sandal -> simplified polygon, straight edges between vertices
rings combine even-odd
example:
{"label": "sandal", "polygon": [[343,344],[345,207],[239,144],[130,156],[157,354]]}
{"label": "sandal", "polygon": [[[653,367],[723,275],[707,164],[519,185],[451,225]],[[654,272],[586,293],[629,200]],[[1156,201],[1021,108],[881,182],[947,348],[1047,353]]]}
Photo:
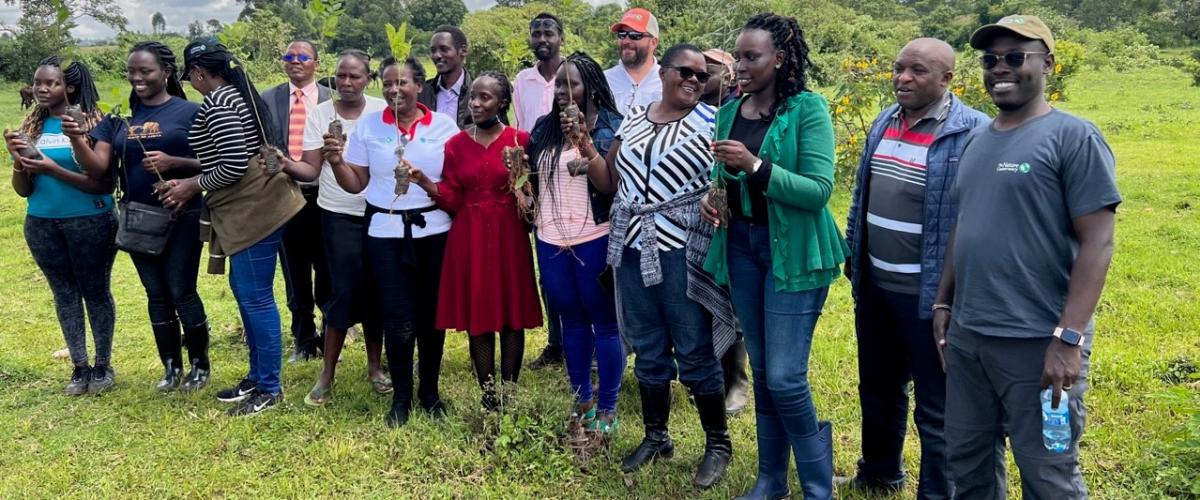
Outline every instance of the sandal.
{"label": "sandal", "polygon": [[[619,420],[614,413],[604,412],[600,418],[595,418],[588,427],[588,429],[605,435],[612,435],[620,426]],[[603,416],[611,416],[612,420],[607,422]]]}
{"label": "sandal", "polygon": [[332,388],[321,388],[315,385],[304,398],[304,403],[311,407],[321,407],[330,401]]}
{"label": "sandal", "polygon": [[390,394],[394,390],[391,379],[385,376],[377,376],[379,377],[370,378],[369,380],[372,385],[374,391],[378,394]]}

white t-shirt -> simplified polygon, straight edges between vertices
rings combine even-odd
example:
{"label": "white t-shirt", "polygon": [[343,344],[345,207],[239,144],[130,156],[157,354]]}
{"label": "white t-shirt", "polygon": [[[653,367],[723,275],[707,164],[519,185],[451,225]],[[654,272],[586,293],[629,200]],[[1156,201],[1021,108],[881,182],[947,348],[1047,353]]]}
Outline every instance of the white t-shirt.
{"label": "white t-shirt", "polygon": [[631,108],[638,106],[645,107],[654,102],[662,99],[663,88],[661,78],[659,74],[660,66],[655,60],[652,70],[644,76],[640,84],[634,82],[626,69],[620,62],[615,66],[608,69],[604,73],[619,112],[624,116],[629,116]]}
{"label": "white t-shirt", "polygon": [[[320,208],[336,213],[359,216],[364,215],[365,201],[362,194],[351,194],[341,188],[331,167],[328,162],[323,162],[319,178],[319,186],[317,203]],[[319,104],[307,115],[302,148],[307,151],[320,149],[324,144],[323,136],[328,130],[329,124],[335,119],[341,120],[344,133],[348,136],[352,133],[358,120],[350,120],[336,115],[333,99]],[[365,105],[359,118],[386,108],[386,102],[382,99],[364,95]]]}
{"label": "white t-shirt", "polygon": [[[430,207],[435,204],[423,190],[413,183],[405,195],[396,197],[393,170],[397,163],[395,155],[399,130],[392,118],[390,109],[386,109],[362,116],[350,137],[344,154],[346,163],[370,169],[370,179],[364,192],[367,203],[385,211],[391,209],[398,211]],[[404,157],[434,182],[440,182],[442,177],[445,143],[460,131],[455,120],[444,114],[432,112],[419,103],[426,115],[414,125]],[[401,214],[376,213],[369,222],[368,235],[379,238],[400,238],[404,236],[404,225]],[[448,231],[451,224],[451,216],[439,209],[423,214],[426,221],[426,227],[413,227],[413,238],[419,238]]]}

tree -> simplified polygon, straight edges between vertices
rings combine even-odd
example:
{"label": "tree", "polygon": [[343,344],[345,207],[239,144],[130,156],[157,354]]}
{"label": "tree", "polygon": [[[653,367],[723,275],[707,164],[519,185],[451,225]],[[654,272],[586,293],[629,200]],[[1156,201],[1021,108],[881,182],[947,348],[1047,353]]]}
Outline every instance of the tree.
{"label": "tree", "polygon": [[10,81],[28,81],[41,58],[51,54],[67,56],[72,54],[75,48],[70,30],[77,26],[77,21],[83,17],[90,17],[120,33],[125,31],[127,21],[121,14],[115,0],[3,0],[9,5],[17,4],[21,5],[22,15],[15,27],[5,27],[14,34],[5,44],[0,54],[0,74]]}
{"label": "tree", "polygon": [[215,35],[221,32],[223,28],[223,24],[219,20],[215,19],[209,19],[206,23],[208,30],[209,34]]}
{"label": "tree", "polygon": [[153,33],[156,35],[159,35],[165,32],[166,28],[166,22],[164,17],[161,12],[155,12],[152,17],[151,21]]}
{"label": "tree", "polygon": [[193,20],[188,26],[188,39],[194,39],[199,38],[205,35],[205,27],[203,23],[198,20]]}
{"label": "tree", "polygon": [[463,0],[406,0],[403,4],[405,9],[409,11],[413,27],[423,31],[432,31],[441,25],[451,25],[456,26],[460,25],[467,14],[468,10]]}

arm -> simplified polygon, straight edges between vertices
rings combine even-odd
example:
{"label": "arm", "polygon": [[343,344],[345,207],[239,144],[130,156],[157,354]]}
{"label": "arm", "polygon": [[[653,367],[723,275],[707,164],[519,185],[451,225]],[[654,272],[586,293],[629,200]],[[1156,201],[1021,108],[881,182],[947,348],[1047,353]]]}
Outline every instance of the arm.
{"label": "arm", "polygon": [[943,352],[946,344],[946,336],[951,318],[951,311],[942,305],[950,306],[953,302],[955,283],[955,273],[954,252],[956,233],[956,226],[950,231],[945,251],[941,278],[937,292],[934,299],[935,308],[933,312],[933,334],[944,371],[945,365]]}
{"label": "arm", "polygon": [[46,156],[39,160],[32,160],[24,157],[18,159],[27,175],[39,174],[52,176],[85,192],[96,194],[105,194],[113,192],[110,178],[95,179],[86,174],[65,169]]}
{"label": "arm", "polygon": [[32,176],[24,170],[19,160],[19,156],[18,151],[25,147],[25,142],[17,139],[17,133],[9,130],[5,128],[4,133],[5,145],[12,161],[13,174],[11,182],[15,192],[22,197],[27,197],[31,195],[33,190]]}
{"label": "arm", "polygon": [[310,182],[315,180],[319,177],[321,170],[321,166],[324,161],[321,148],[312,150],[305,150],[300,161],[291,160],[286,155],[282,163],[284,172],[299,181],[306,182]]}
{"label": "arm", "polygon": [[205,125],[218,156],[218,164],[210,170],[201,174],[198,179],[199,186],[205,191],[214,191],[233,185],[244,175],[249,165],[246,157],[247,147],[247,137],[237,112],[227,107],[213,106],[208,110],[205,121]]}
{"label": "arm", "polygon": [[453,215],[463,207],[462,185],[457,176],[458,165],[451,150],[447,148],[444,155],[444,162],[441,182],[434,183],[422,174],[419,184],[429,195],[441,209]]}
{"label": "arm", "polygon": [[588,179],[596,188],[599,191],[606,194],[612,194],[616,192],[620,180],[619,175],[615,167],[616,158],[622,145],[622,140],[618,138],[613,140],[612,144],[604,157],[603,166],[597,160],[590,167],[587,172]]}
{"label": "arm", "polygon": [[111,139],[115,118],[106,118],[100,122],[92,132],[93,144],[89,139],[89,134],[85,131],[72,119],[68,116],[64,116],[62,120],[62,132],[69,137],[74,156],[86,175],[95,179],[106,179],[111,163],[113,150]]}
{"label": "arm", "polygon": [[[771,168],[765,196],[779,203],[814,212],[821,210],[826,206],[833,190],[834,158],[834,132],[827,106],[823,99],[807,99],[799,105],[800,118],[795,125],[799,137],[795,173],[783,168]],[[792,159],[782,158],[777,160],[787,161]]]}

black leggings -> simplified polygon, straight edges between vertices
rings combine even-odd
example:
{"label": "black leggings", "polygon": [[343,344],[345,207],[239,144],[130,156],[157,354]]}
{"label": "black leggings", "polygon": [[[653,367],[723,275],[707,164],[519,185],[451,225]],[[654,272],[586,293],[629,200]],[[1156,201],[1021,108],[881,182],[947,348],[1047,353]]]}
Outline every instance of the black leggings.
{"label": "black leggings", "polygon": [[[423,407],[430,408],[440,401],[438,382],[444,349],[445,331],[434,327],[443,256],[446,243],[446,233],[412,239],[367,237],[368,268],[376,286],[387,358],[394,388],[393,402],[411,406],[413,395],[413,369],[414,347],[419,349],[420,356],[419,371],[420,385],[418,397]],[[405,262],[404,246],[412,244],[412,262]]]}
{"label": "black leggings", "polygon": [[115,238],[117,225],[115,217],[110,211],[98,215],[66,218],[45,218],[26,215],[24,230],[26,240],[35,261],[45,276],[53,294],[56,312],[73,364],[80,367],[88,364],[87,333],[85,326],[85,306],[95,345],[95,365],[108,365],[110,361],[115,319],[115,307],[111,289],[111,273],[116,253]]}
{"label": "black leggings", "polygon": [[[495,344],[496,334],[492,332],[469,336],[470,353],[474,370],[481,388],[485,391],[485,399],[489,394],[494,395],[496,387],[495,380]],[[507,329],[500,333],[501,345],[501,378],[503,382],[516,383],[518,379],[524,352],[524,329]]]}

